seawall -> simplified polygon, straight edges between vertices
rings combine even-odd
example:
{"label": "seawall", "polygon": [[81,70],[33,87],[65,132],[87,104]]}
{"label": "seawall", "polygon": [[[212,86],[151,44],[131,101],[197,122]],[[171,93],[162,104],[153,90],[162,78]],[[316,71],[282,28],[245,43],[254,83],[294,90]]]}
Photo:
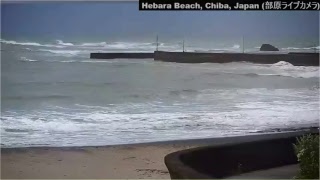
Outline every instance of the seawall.
{"label": "seawall", "polygon": [[[204,147],[192,148],[171,153],[165,156],[165,163],[170,173],[171,179],[219,179],[254,171],[261,170],[295,164],[298,163],[293,144],[297,143],[297,138],[307,134],[319,135],[319,130],[317,129],[307,131],[293,132],[247,136],[242,139],[227,144],[203,146]],[[251,138],[255,136],[257,138],[248,142],[248,138]],[[264,179],[256,177],[252,179]],[[224,139],[230,138],[229,136]]]}
{"label": "seawall", "polygon": [[154,53],[90,53],[90,58],[93,59],[141,59],[150,58],[154,58]]}
{"label": "seawall", "polygon": [[172,62],[183,63],[220,63],[239,62],[243,62],[243,61],[255,63],[266,64],[272,64],[276,63],[280,61],[285,61],[290,63],[296,66],[319,66],[319,53],[296,53],[294,52],[286,54],[266,53],[210,53],[188,52],[172,52],[160,51],[156,51],[153,53],[91,53],[90,56],[91,59],[146,59],[144,58],[152,59],[152,58],[156,61]]}
{"label": "seawall", "polygon": [[154,60],[159,61],[171,62],[186,63],[221,63],[236,62],[240,62],[244,61],[248,62],[264,64],[272,64],[276,63],[280,61],[285,61],[290,63],[296,66],[319,66],[319,53],[292,53],[284,54],[258,53],[252,54],[254,53],[208,53],[186,52],[173,52],[155,51],[154,56]]}

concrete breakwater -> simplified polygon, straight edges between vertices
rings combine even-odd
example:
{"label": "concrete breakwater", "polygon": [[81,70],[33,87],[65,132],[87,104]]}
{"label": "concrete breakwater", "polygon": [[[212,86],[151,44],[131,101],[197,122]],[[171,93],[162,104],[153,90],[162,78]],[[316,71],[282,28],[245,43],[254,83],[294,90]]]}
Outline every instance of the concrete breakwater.
{"label": "concrete breakwater", "polygon": [[188,52],[172,52],[160,51],[156,51],[153,53],[91,53],[90,56],[91,59],[135,59],[154,58],[155,61],[173,62],[182,63],[218,63],[241,62],[248,62],[264,64],[272,64],[276,63],[280,61],[285,61],[290,63],[296,66],[319,66],[319,53],[293,53],[295,52],[285,54],[277,53],[210,53]]}
{"label": "concrete breakwater", "polygon": [[90,56],[91,59],[141,59],[150,58],[154,58],[154,53],[91,53]]}
{"label": "concrete breakwater", "polygon": [[286,54],[264,53],[209,53],[184,52],[173,52],[155,51],[154,60],[159,61],[171,62],[188,63],[219,63],[240,62],[244,62],[242,61],[248,62],[264,64],[271,64],[276,63],[280,61],[285,61],[290,63],[296,66],[319,66],[319,53],[290,53]]}

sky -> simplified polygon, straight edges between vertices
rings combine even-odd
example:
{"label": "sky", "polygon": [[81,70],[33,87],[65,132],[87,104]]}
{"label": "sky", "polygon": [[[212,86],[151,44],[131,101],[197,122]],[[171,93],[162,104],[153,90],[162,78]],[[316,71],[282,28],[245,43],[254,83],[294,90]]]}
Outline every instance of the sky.
{"label": "sky", "polygon": [[274,38],[283,37],[305,37],[319,39],[319,12],[315,11],[138,11],[138,2],[44,2],[32,3],[28,3],[1,3],[1,34],[2,38],[12,39],[19,38],[54,38],[58,39],[87,38],[134,38],[153,37],[157,35],[168,38],[177,37],[200,37],[204,38],[208,36],[215,37],[239,37],[243,36],[250,37],[270,37]]}

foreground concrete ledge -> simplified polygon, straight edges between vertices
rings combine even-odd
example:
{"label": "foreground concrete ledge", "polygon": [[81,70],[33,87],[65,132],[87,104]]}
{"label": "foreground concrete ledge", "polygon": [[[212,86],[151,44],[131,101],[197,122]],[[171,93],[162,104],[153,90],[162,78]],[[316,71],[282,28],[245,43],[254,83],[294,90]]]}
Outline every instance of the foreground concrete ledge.
{"label": "foreground concrete ledge", "polygon": [[254,171],[267,169],[290,165],[297,164],[297,159],[294,150],[293,145],[296,141],[297,137],[307,134],[319,134],[319,130],[315,131],[291,132],[274,134],[272,136],[264,135],[253,135],[256,136],[253,141],[247,141],[245,137],[236,141],[220,145],[214,145],[178,151],[165,156],[165,163],[172,179],[217,179],[226,178],[237,175]]}
{"label": "foreground concrete ledge", "polygon": [[262,170],[255,171],[247,173],[245,173],[229,177],[225,178],[228,179],[293,179],[293,177],[297,176],[299,172],[299,168],[300,170],[299,164],[294,164],[292,165],[288,165],[274,168]]}

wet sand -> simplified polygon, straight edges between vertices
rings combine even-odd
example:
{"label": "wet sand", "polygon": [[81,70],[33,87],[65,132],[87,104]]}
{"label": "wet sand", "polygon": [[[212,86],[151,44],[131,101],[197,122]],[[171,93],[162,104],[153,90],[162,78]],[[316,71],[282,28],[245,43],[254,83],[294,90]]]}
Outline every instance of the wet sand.
{"label": "wet sand", "polygon": [[164,162],[165,155],[175,151],[190,148],[208,145],[215,145],[239,142],[247,142],[259,140],[286,137],[303,133],[301,132],[293,132],[289,133],[282,133],[244,136],[217,138],[173,141],[159,142],[138,144],[90,147],[44,147],[22,148],[1,148],[1,178],[6,179],[11,178],[16,179],[20,178],[27,179],[58,179],[56,178],[68,179],[72,178],[79,179],[93,179],[124,178],[137,179],[142,178],[151,179],[169,179],[170,176]]}

